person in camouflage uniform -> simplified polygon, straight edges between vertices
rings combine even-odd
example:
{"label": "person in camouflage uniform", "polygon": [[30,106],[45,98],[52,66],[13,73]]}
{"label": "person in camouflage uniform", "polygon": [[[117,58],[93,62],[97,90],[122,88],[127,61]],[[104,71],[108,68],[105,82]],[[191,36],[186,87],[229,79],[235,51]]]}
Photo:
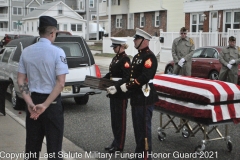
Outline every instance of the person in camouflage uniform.
{"label": "person in camouflage uniform", "polygon": [[172,46],[172,55],[174,62],[173,74],[188,76],[191,76],[192,60],[192,56],[195,49],[195,46],[193,41],[191,38],[187,37],[187,31],[185,27],[180,28],[180,32],[181,36],[175,39],[174,40]]}

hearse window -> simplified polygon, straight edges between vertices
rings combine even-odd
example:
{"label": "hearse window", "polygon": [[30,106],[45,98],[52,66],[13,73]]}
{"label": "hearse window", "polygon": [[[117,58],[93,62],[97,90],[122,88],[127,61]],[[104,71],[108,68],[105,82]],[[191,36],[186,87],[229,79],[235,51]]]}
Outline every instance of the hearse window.
{"label": "hearse window", "polygon": [[2,58],[2,62],[4,62],[8,63],[9,58],[11,54],[14,49],[15,48],[7,48],[6,47],[5,52]]}
{"label": "hearse window", "polygon": [[77,43],[65,43],[67,42],[63,43],[56,42],[53,44],[63,49],[66,55],[66,57],[83,57],[83,52],[79,44]]}

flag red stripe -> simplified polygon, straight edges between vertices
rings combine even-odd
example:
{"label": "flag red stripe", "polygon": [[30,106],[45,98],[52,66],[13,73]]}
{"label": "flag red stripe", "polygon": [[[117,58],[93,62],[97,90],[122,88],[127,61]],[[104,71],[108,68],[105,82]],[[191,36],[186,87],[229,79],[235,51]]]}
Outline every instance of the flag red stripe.
{"label": "flag red stripe", "polygon": [[205,89],[211,91],[214,96],[215,102],[220,102],[220,95],[219,91],[213,86],[214,85],[208,84],[197,82],[189,81],[182,79],[178,79],[170,77],[155,75],[155,79],[163,80],[165,81],[172,82],[188,86],[192,86],[193,87]]}

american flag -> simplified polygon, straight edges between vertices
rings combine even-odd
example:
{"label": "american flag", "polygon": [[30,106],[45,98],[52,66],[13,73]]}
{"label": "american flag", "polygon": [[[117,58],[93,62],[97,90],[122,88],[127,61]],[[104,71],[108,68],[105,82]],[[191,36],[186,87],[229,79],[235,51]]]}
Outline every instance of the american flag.
{"label": "american flag", "polygon": [[193,116],[205,118],[212,118],[212,121],[215,122],[230,119],[240,118],[240,86],[230,83],[216,80],[212,80],[193,77],[182,76],[162,74],[160,75],[155,75],[153,82],[155,87],[158,92],[166,94],[171,96],[170,98],[167,96],[159,96],[159,101],[155,104],[166,109],[170,109],[174,111],[179,112],[183,114],[188,114],[189,116]]}

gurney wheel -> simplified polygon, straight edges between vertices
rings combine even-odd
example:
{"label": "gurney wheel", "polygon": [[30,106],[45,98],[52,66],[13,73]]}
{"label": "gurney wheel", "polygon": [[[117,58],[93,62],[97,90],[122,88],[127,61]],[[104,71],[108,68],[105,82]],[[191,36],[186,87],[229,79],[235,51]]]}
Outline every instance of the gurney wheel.
{"label": "gurney wheel", "polygon": [[227,144],[228,151],[231,152],[232,150],[232,146],[233,148],[232,143],[231,141],[228,141]]}
{"label": "gurney wheel", "polygon": [[190,132],[187,130],[189,129],[183,128],[182,135],[184,138],[188,138],[190,136]]}
{"label": "gurney wheel", "polygon": [[162,141],[166,138],[166,133],[162,132],[158,134],[158,138],[161,142]]}

